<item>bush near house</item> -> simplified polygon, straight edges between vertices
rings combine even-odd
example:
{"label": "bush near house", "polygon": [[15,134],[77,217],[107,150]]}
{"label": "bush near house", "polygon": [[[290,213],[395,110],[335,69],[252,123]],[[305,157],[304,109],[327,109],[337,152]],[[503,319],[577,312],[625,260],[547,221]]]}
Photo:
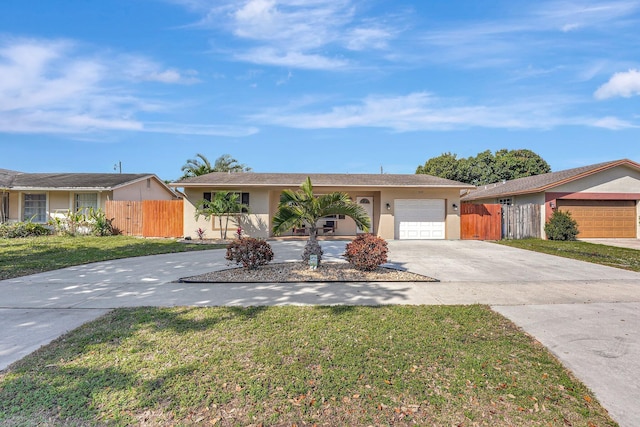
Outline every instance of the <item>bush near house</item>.
{"label": "bush near house", "polygon": [[74,212],[69,212],[63,217],[56,217],[48,222],[55,230],[57,234],[73,236],[80,235],[109,236],[115,234],[112,223],[114,219],[107,218],[105,212],[101,209],[95,209],[91,208],[87,211],[81,210]]}
{"label": "bush near house", "polygon": [[44,236],[52,234],[52,229],[42,224],[26,221],[28,222],[4,223],[0,223],[0,238],[22,238],[29,237]]}
{"label": "bush near house", "polygon": [[255,269],[272,261],[274,254],[270,246],[266,241],[249,237],[243,237],[245,238],[236,239],[227,246],[227,250],[225,258],[230,261],[233,261],[237,264],[242,264],[243,267],[247,269]]}
{"label": "bush near house", "polygon": [[569,212],[557,210],[552,215],[546,224],[544,230],[548,240],[568,241],[574,241],[579,233],[577,222],[572,218]]}
{"label": "bush near house", "polygon": [[387,262],[387,254],[388,250],[386,240],[372,234],[362,234],[346,245],[346,249],[344,256],[351,265],[360,270],[372,271],[381,265]]}

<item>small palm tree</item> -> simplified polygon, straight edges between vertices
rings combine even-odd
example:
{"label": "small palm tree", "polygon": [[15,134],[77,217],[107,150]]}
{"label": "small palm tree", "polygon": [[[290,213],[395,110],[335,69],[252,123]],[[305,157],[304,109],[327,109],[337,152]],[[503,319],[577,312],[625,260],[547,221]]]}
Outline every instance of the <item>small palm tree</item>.
{"label": "small palm tree", "polygon": [[[208,221],[212,217],[218,216],[221,239],[226,240],[229,222],[231,216],[237,216],[242,214],[248,210],[248,206],[240,202],[240,196],[237,192],[223,191],[217,191],[211,201],[203,199],[196,203],[195,219],[198,220],[201,215]],[[225,220],[223,227],[223,216]]]}
{"label": "small palm tree", "polygon": [[308,262],[311,254],[318,255],[318,264],[321,260],[322,250],[317,241],[317,222],[323,217],[331,215],[344,215],[352,218],[360,229],[368,231],[370,227],[370,219],[364,208],[353,202],[348,194],[341,192],[335,192],[314,197],[311,180],[308,176],[306,180],[302,185],[300,191],[284,190],[281,195],[277,211],[272,222],[274,235],[279,235],[295,227],[305,226],[309,231],[309,236],[303,256],[303,261]]}

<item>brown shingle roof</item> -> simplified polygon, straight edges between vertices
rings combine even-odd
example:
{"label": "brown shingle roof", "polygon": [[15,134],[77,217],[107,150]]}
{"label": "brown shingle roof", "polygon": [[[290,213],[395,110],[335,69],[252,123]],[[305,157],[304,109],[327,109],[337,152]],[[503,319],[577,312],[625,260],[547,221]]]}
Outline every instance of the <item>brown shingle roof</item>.
{"label": "brown shingle roof", "polygon": [[425,187],[474,188],[474,186],[459,182],[422,174],[323,174],[313,173],[309,174],[297,173],[233,173],[215,172],[201,176],[189,178],[169,184],[178,187],[190,187],[209,186],[213,187],[230,186],[238,186],[253,187],[264,186],[287,187],[299,187],[309,176],[314,187]]}
{"label": "brown shingle roof", "polygon": [[154,174],[127,174],[105,173],[22,173],[14,176],[11,188],[16,190],[25,189],[98,189],[109,190],[131,182],[152,177]]}
{"label": "brown shingle roof", "polygon": [[616,166],[626,165],[640,170],[640,164],[627,159],[607,162],[539,175],[522,178],[504,182],[480,186],[461,199],[464,201],[471,201],[476,200],[542,192],[546,190]]}

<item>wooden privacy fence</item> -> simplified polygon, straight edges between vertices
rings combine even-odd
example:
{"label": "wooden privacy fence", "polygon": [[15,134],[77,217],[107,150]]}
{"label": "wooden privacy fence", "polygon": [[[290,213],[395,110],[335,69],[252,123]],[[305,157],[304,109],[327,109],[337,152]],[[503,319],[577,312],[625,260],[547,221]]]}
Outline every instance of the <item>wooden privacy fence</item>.
{"label": "wooden privacy fence", "polygon": [[541,209],[539,204],[525,204],[523,205],[504,205],[502,208],[502,238],[509,239],[542,238],[541,227]]}
{"label": "wooden privacy fence", "polygon": [[461,239],[470,240],[490,240],[536,238],[542,237],[541,226],[541,210],[539,205],[529,204],[514,206],[495,204],[478,204],[462,203],[461,208]]}
{"label": "wooden privacy fence", "polygon": [[467,240],[501,240],[501,205],[495,204],[475,204],[463,203],[461,206],[461,238]]}
{"label": "wooden privacy fence", "polygon": [[183,237],[183,200],[146,200],[144,201],[106,201],[105,211],[106,217],[113,220],[112,224],[119,233],[125,235],[144,237]]}

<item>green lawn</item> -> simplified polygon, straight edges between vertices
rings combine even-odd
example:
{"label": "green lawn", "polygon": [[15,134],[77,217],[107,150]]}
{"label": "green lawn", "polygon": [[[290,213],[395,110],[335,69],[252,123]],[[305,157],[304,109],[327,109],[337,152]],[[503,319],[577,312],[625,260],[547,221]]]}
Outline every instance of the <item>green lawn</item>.
{"label": "green lawn", "polygon": [[84,236],[80,237],[60,236],[45,236],[41,237],[10,239],[0,239],[0,280],[53,270],[65,267],[99,261],[138,256],[219,248],[224,246],[218,245],[185,244],[178,242],[174,239],[145,239],[123,236],[98,237]]}
{"label": "green lawn", "polygon": [[640,272],[640,250],[616,247],[580,241],[556,241],[537,239],[525,239],[521,240],[503,240],[496,243],[508,246],[540,252],[599,264]]}
{"label": "green lawn", "polygon": [[575,379],[543,347],[504,318],[484,306],[398,306],[364,307],[339,306],[335,307],[178,308],[119,309],[68,334],[22,360],[0,374],[0,424],[9,426],[50,425],[306,425],[567,426],[616,426],[588,389]]}

